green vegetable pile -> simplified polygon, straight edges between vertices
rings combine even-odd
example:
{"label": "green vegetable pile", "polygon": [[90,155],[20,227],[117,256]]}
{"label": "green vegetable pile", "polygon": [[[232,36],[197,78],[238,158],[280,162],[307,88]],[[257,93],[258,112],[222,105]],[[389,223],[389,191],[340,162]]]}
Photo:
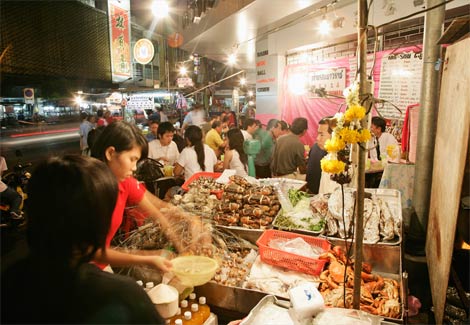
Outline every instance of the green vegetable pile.
{"label": "green vegetable pile", "polygon": [[300,200],[305,197],[309,197],[310,195],[306,192],[295,189],[289,189],[288,192],[288,197],[293,207],[295,207]]}

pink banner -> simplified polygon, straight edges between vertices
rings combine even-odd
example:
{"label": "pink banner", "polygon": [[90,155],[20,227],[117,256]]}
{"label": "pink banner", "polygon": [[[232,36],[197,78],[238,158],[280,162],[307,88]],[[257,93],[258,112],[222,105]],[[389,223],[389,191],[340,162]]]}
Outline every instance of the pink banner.
{"label": "pink banner", "polygon": [[[301,140],[306,144],[311,145],[315,143],[317,135],[318,122],[324,117],[331,116],[340,111],[343,112],[346,108],[344,104],[344,99],[328,99],[315,97],[315,94],[307,90],[299,88],[299,84],[309,84],[308,78],[314,72],[329,69],[346,69],[346,88],[350,85],[355,76],[357,67],[356,62],[357,58],[342,58],[311,65],[303,64],[289,65],[285,67],[282,82],[280,89],[280,106],[281,118],[290,124],[296,117],[303,117],[307,118],[309,127],[307,133]],[[395,54],[418,50],[415,46],[411,47],[385,51],[377,53],[374,65],[372,54],[368,56],[367,69],[368,74],[373,65],[372,75],[374,82],[374,96],[378,96],[380,81],[382,58],[391,54]],[[339,81],[344,81],[344,79],[335,79]],[[329,81],[324,81],[327,86]]]}

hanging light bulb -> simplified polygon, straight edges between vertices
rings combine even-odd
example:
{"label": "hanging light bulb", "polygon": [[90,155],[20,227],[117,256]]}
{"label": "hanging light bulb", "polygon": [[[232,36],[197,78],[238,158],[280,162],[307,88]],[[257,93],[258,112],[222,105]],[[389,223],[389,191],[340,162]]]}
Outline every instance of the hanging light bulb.
{"label": "hanging light bulb", "polygon": [[242,86],[246,84],[246,79],[244,78],[240,78],[240,82],[239,80],[240,84],[241,86],[242,84]]}
{"label": "hanging light bulb", "polygon": [[169,12],[169,7],[167,2],[163,0],[158,0],[154,2],[152,6],[152,11],[154,15],[158,18],[164,18],[168,16]]}
{"label": "hanging light bulb", "polygon": [[234,65],[236,63],[237,59],[236,55],[235,53],[231,53],[228,57],[227,61],[229,65]]}
{"label": "hanging light bulb", "polygon": [[327,20],[325,15],[324,15],[321,21],[319,26],[319,30],[320,34],[325,35],[329,34],[329,33],[331,30],[331,25],[329,21]]}
{"label": "hanging light bulb", "polygon": [[187,74],[187,68],[185,66],[181,66],[179,69],[179,70],[180,75],[184,75],[183,76]]}

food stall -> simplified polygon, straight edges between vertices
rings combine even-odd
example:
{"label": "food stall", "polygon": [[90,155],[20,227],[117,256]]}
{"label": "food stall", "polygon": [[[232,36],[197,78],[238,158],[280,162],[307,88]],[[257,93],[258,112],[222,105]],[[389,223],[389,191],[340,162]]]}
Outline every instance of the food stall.
{"label": "food stall", "polygon": [[[347,252],[353,257],[350,239],[346,238],[350,229],[353,205],[353,189],[345,188],[345,222],[338,222],[341,216],[338,205],[341,200],[341,191],[323,195],[310,196],[299,190],[306,182],[286,179],[246,179],[236,176],[226,177],[217,173],[198,173],[184,184],[185,194],[174,196],[172,203],[189,213],[201,216],[211,227],[213,250],[203,252],[218,261],[219,267],[210,282],[194,287],[197,296],[205,296],[209,304],[219,310],[256,317],[257,310],[270,310],[257,305],[261,303],[269,305],[278,300],[292,300],[289,293],[301,284],[310,283],[319,289],[326,306],[340,307],[344,305],[341,287],[343,273],[347,273],[346,305],[350,305],[352,260],[345,257]],[[364,284],[368,291],[361,306],[362,310],[386,320],[401,323],[404,318],[404,288],[402,276],[402,249],[401,200],[399,191],[387,189],[367,189],[366,212],[368,216],[365,229],[367,235],[363,249],[364,263]],[[166,245],[161,241],[154,247],[149,247],[149,242],[159,242],[146,233],[145,240],[133,248],[160,248]],[[183,296],[192,290],[182,286],[179,291]],[[138,278],[148,280],[147,275],[140,273]],[[315,251],[308,257],[311,247]],[[148,231],[153,232],[152,227],[148,227]]]}

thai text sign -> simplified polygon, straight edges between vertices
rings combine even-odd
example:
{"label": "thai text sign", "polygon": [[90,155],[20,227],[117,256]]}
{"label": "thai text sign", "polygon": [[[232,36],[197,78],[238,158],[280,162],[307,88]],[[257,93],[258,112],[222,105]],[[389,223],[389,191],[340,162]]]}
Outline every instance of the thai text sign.
{"label": "thai text sign", "polygon": [[115,0],[109,0],[108,3],[109,12],[110,38],[110,42],[112,70],[112,78],[113,82],[121,82],[127,80],[132,74],[130,39],[130,5],[129,0],[123,0],[119,1]]}
{"label": "thai text sign", "polygon": [[309,86],[312,93],[315,94],[315,89],[319,89],[323,88],[329,94],[341,96],[343,91],[346,87],[346,68],[335,68],[333,69],[329,69],[313,71],[309,72]]}

